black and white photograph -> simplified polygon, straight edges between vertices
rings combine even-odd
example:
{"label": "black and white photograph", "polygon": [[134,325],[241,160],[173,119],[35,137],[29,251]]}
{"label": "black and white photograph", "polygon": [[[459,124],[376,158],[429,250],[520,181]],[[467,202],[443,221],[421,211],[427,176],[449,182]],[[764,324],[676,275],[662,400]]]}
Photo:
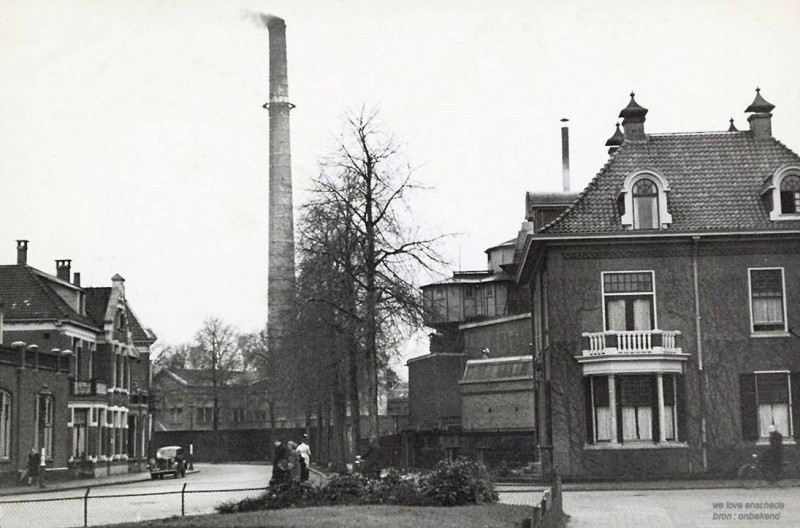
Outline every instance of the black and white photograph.
{"label": "black and white photograph", "polygon": [[800,526],[800,5],[790,0],[563,0],[0,0],[0,526],[6,528],[145,527],[727,528]]}

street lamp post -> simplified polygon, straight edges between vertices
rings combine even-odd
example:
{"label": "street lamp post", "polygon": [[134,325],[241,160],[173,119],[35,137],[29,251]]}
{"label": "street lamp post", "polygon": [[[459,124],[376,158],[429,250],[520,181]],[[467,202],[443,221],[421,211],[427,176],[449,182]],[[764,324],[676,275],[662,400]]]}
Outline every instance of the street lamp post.
{"label": "street lamp post", "polygon": [[189,449],[188,470],[194,470],[193,463],[194,447],[193,443],[194,437],[194,412],[195,406],[192,404],[189,405],[190,415],[190,442]]}

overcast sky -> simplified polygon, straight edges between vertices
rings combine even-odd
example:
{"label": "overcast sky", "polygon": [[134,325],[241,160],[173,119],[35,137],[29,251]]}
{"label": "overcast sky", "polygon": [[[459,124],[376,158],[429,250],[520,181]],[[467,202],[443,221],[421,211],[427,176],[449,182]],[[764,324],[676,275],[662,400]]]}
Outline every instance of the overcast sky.
{"label": "overcast sky", "polygon": [[447,1],[282,1],[0,0],[0,263],[15,263],[15,239],[30,239],[29,264],[55,274],[55,259],[71,258],[85,285],[107,286],[116,272],[126,278],[128,296],[140,318],[168,343],[188,341],[207,315],[216,315],[246,331],[258,329],[266,320],[268,137],[268,54],[266,29],[252,22],[251,12],[273,13],[287,20],[290,101],[297,105],[291,117],[295,205],[300,204],[320,158],[331,151],[345,109],[379,105],[384,122],[402,141],[420,182],[434,188],[412,203],[417,217],[430,231],[460,233],[441,248],[455,269],[484,269],[484,248],[514,237],[524,216],[524,192],[561,190],[560,118],[569,117],[573,190],[581,190],[608,159],[605,144],[632,89],[648,112],[646,132],[725,131],[732,116],[740,129],[748,128],[744,111],[760,85],[764,97],[774,105],[773,134],[789,147],[800,152],[800,10],[793,1]]}

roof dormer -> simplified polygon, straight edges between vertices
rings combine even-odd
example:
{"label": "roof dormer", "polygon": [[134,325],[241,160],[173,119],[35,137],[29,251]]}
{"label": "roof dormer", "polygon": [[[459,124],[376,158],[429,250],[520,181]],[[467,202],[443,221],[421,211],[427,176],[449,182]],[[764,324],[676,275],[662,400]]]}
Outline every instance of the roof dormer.
{"label": "roof dormer", "polygon": [[656,172],[651,170],[639,170],[627,175],[620,194],[619,203],[622,224],[626,229],[641,230],[656,230],[667,229],[673,221],[668,209],[668,194],[670,190],[667,180]]}
{"label": "roof dormer", "polygon": [[769,214],[772,221],[791,220],[800,220],[800,165],[794,164],[781,167],[766,181],[762,191],[762,197],[766,198],[767,206],[770,210]]}

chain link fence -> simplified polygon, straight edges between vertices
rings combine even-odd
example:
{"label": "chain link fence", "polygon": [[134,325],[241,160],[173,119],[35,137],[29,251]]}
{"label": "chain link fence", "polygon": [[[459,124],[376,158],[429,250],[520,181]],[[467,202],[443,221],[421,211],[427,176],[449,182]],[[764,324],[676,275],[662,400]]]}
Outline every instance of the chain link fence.
{"label": "chain link fence", "polygon": [[169,517],[213,513],[216,506],[229,501],[235,501],[260,496],[267,488],[203,489],[192,489],[185,483],[181,490],[138,493],[124,493],[104,494],[93,488],[60,493],[60,497],[28,499],[0,500],[0,528],[62,528],[83,527],[149,520]]}

